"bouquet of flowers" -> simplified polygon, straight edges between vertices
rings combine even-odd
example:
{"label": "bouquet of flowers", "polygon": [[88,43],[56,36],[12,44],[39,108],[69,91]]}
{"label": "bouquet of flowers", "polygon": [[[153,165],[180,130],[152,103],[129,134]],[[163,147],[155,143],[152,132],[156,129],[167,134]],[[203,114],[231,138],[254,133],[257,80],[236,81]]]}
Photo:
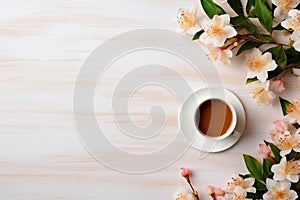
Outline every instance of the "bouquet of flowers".
{"label": "bouquet of flowers", "polygon": [[233,55],[238,56],[245,56],[244,62],[244,66],[247,70],[246,83],[250,85],[250,92],[259,104],[271,104],[276,97],[276,94],[284,90],[284,77],[292,72],[296,75],[300,75],[300,4],[300,0],[207,0],[200,0],[201,4],[206,16],[201,16],[201,13],[197,7],[193,7],[188,9],[180,9],[177,18],[178,27],[181,32],[191,36],[193,40],[199,41],[207,52],[207,54],[212,61],[225,65],[229,65]]}
{"label": "bouquet of flowers", "polygon": [[[300,116],[300,99],[293,102],[280,98],[281,107],[284,115],[283,119],[274,120],[275,128],[270,131],[271,141],[265,141],[261,144],[259,144],[258,156],[262,158],[262,162],[253,157],[245,154],[243,155],[245,164],[249,172],[248,174],[240,174],[235,176],[229,181],[225,187],[220,187],[208,186],[207,191],[213,200],[237,200],[252,199],[275,200],[294,200],[300,198]],[[177,199],[199,199],[198,194],[192,186],[192,193],[181,193],[176,196]],[[185,177],[190,175],[184,167],[186,173],[181,173],[190,183],[190,179]]]}

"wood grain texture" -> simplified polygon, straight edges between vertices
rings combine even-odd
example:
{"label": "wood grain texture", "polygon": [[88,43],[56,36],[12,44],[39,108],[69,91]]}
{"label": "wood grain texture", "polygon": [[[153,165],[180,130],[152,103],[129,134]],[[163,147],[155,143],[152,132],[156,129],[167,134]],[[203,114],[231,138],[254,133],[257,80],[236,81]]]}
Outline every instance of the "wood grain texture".
{"label": "wood grain texture", "polygon": [[[172,199],[175,192],[187,186],[179,174],[179,167],[184,166],[191,167],[194,172],[193,181],[201,194],[201,199],[209,199],[205,194],[204,189],[207,184],[224,185],[233,173],[246,172],[242,159],[242,153],[256,154],[257,145],[264,138],[268,138],[268,132],[272,126],[272,121],[282,115],[278,103],[271,107],[257,106],[248,93],[248,89],[244,84],[245,71],[239,67],[238,61],[230,68],[218,67],[225,86],[237,94],[243,103],[247,113],[247,122],[246,129],[240,141],[233,148],[221,153],[210,154],[199,160],[199,152],[191,148],[179,159],[170,166],[150,174],[136,175],[121,173],[106,167],[91,157],[82,144],[76,131],[73,113],[73,92],[76,78],[83,63],[90,53],[99,45],[113,36],[136,28],[153,27],[174,30],[176,26],[172,22],[178,8],[198,3],[198,1],[148,0],[95,0],[91,1],[81,0],[2,0],[0,11],[0,181],[0,199],[6,200],[15,199],[31,200],[40,199],[128,199],[132,200],[149,199]],[[155,104],[163,105],[167,112],[166,125],[163,134],[146,141],[120,136],[116,130],[110,112],[99,104],[95,104],[97,118],[108,132],[111,142],[130,152],[148,153],[164,147],[173,137],[178,127],[177,118],[180,104],[170,92],[158,86],[147,86],[136,92],[129,101],[129,112],[134,123],[139,126],[147,126],[151,121],[148,110]],[[113,90],[123,72],[120,68],[137,64],[144,64],[149,61],[151,52],[142,52],[141,55],[130,56],[116,63],[103,79],[103,91],[96,91],[95,100],[109,99]],[[171,66],[181,74],[194,90],[201,88],[204,80],[196,75],[192,69],[171,56],[167,58],[161,53],[154,58]],[[291,99],[299,96],[299,90],[295,87],[296,79],[288,79],[287,84],[288,91],[282,95]],[[174,80],[166,74],[161,73],[160,78]],[[206,79],[213,78],[213,75],[207,75]],[[107,154],[113,160],[114,155]]]}

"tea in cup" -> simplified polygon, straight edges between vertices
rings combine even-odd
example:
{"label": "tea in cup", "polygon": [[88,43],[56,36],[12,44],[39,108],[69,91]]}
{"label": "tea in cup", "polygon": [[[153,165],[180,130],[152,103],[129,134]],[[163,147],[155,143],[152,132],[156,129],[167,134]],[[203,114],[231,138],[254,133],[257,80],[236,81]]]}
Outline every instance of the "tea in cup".
{"label": "tea in cup", "polygon": [[195,125],[199,133],[200,134],[211,139],[218,140],[223,139],[227,137],[232,133],[233,133],[236,126],[237,120],[236,112],[232,105],[228,102],[226,102],[222,99],[213,98],[209,99],[205,99],[199,106],[195,112]]}

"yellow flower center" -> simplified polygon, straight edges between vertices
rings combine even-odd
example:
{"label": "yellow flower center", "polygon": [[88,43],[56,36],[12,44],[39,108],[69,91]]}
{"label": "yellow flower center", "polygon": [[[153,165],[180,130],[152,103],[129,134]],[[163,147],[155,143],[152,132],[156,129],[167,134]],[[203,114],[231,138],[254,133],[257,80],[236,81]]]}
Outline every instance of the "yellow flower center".
{"label": "yellow flower center", "polygon": [[252,98],[256,98],[264,92],[265,92],[265,89],[263,87],[259,87],[261,88],[258,88],[254,90],[252,90],[253,95]]}
{"label": "yellow flower center", "polygon": [[288,113],[295,111],[297,111],[297,110],[294,104],[289,104],[291,105],[288,105],[286,112],[287,110],[287,114]]}
{"label": "yellow flower center", "polygon": [[213,61],[217,61],[220,53],[222,53],[214,48],[208,48],[208,50],[207,54],[209,58]]}
{"label": "yellow flower center", "polygon": [[298,120],[300,120],[300,104],[299,102],[295,102],[291,104],[287,107],[287,110],[288,116],[292,117]]}
{"label": "yellow flower center", "polygon": [[300,21],[300,14],[298,13],[297,15],[292,18],[299,23]]}
{"label": "yellow flower center", "polygon": [[285,173],[288,174],[298,174],[299,172],[299,164],[298,166],[297,162],[292,161],[288,161],[285,169]]}
{"label": "yellow flower center", "polygon": [[286,20],[289,26],[289,28],[293,29],[294,30],[299,29],[300,27],[300,13],[297,13],[297,14],[293,16],[289,19]]}
{"label": "yellow flower center", "polygon": [[282,150],[287,150],[292,149],[299,146],[299,144],[297,140],[292,136],[288,135],[284,135],[283,137],[279,138],[279,142],[278,147]]}
{"label": "yellow flower center", "polygon": [[226,33],[223,29],[216,25],[213,25],[211,26],[206,29],[206,33],[210,36],[208,37],[215,37],[221,35],[226,34]]}
{"label": "yellow flower center", "polygon": [[237,193],[239,194],[235,193],[233,195],[233,200],[243,200],[246,198],[242,195],[244,194]]}
{"label": "yellow flower center", "polygon": [[253,58],[251,58],[247,60],[247,66],[250,70],[255,72],[259,72],[263,70],[267,63],[267,60],[265,59]]}
{"label": "yellow flower center", "polygon": [[241,177],[235,177],[237,178],[232,178],[232,181],[227,183],[227,186],[231,188],[233,190],[236,186],[240,186],[241,188],[246,189],[252,186],[248,185],[246,181]]}
{"label": "yellow flower center", "polygon": [[181,193],[177,194],[177,195],[175,199],[178,200],[188,200],[188,196],[184,193]]}
{"label": "yellow flower center", "polygon": [[178,17],[177,15],[177,20],[180,27],[181,28],[185,30],[189,29],[195,26],[196,22],[195,15],[193,13],[189,13],[184,11],[181,11],[179,15]]}
{"label": "yellow flower center", "polygon": [[285,191],[283,190],[277,189],[273,197],[273,198],[284,199],[285,195]]}
{"label": "yellow flower center", "polygon": [[292,0],[282,0],[281,3],[283,4],[280,4],[284,7],[286,7],[290,4]]}
{"label": "yellow flower center", "polygon": [[281,7],[287,7],[291,2],[291,0],[280,0],[279,2],[278,0],[278,5]]}

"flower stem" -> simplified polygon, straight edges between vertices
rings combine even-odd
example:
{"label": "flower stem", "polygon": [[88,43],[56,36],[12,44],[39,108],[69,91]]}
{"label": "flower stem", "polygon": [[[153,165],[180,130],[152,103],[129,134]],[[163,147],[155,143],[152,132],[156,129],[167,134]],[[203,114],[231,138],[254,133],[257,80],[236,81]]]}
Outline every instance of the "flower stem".
{"label": "flower stem", "polygon": [[300,69],[300,63],[298,62],[290,64],[285,68],[295,68]]}
{"label": "flower stem", "polygon": [[192,190],[192,192],[193,196],[197,199],[195,200],[199,200],[198,192],[195,190],[190,180],[187,181],[189,185]]}

